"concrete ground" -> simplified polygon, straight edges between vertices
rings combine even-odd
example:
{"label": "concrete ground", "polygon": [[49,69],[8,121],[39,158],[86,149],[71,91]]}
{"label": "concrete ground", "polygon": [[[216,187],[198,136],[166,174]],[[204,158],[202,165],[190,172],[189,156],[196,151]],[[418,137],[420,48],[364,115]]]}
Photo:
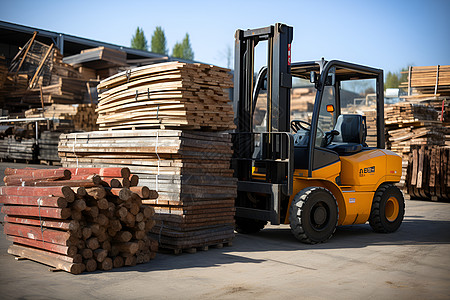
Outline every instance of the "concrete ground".
{"label": "concrete ground", "polygon": [[[2,232],[0,236],[0,299],[207,299],[291,299],[295,298],[316,299],[450,299],[450,203],[442,203],[407,200],[406,205],[406,214],[404,222],[398,231],[392,234],[378,234],[373,232],[368,224],[342,227],[338,228],[332,239],[325,244],[309,245],[298,243],[291,234],[288,226],[268,226],[257,235],[236,235],[232,247],[180,255],[158,254],[156,259],[146,264],[116,269],[106,272],[99,271],[74,275],[63,272],[49,272],[47,266],[27,260],[17,261],[7,253],[8,242]],[[0,167],[1,172],[6,165],[2,163]]]}

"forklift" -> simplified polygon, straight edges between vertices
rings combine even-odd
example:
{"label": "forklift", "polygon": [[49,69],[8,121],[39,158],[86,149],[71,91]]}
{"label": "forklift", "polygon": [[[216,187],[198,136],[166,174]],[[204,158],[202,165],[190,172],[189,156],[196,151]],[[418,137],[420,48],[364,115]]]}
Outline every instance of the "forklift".
{"label": "forklift", "polygon": [[[234,107],[236,129],[232,136],[234,153],[232,161],[235,176],[238,180],[235,221],[236,231],[240,233],[257,233],[270,221],[271,225],[289,224],[293,235],[301,242],[312,244],[324,242],[331,238],[337,226],[369,223],[375,232],[388,233],[395,232],[400,226],[404,216],[405,206],[403,194],[394,184],[400,181],[402,170],[402,159],[395,153],[385,149],[384,118],[383,70],[338,60],[322,60],[291,63],[291,45],[293,38],[293,28],[284,24],[277,23],[268,27],[236,31],[235,40]],[[342,114],[340,91],[344,82],[367,79],[376,80],[376,147],[369,147],[366,142],[367,130],[366,117],[361,114]],[[315,97],[311,120],[297,119],[291,120],[291,94],[292,82],[295,77],[308,81],[315,88]],[[255,76],[255,48],[262,40],[267,42],[267,65]],[[256,103],[263,91],[264,121],[266,126],[258,129],[254,126]]]}

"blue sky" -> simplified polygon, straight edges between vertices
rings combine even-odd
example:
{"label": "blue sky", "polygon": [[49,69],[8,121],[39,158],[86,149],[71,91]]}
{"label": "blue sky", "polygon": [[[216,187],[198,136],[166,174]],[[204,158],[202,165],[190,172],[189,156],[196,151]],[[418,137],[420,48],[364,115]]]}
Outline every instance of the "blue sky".
{"label": "blue sky", "polygon": [[[6,21],[112,43],[129,47],[131,37],[137,26],[142,27],[149,41],[156,26],[162,26],[165,32],[170,53],[174,44],[182,40],[186,32],[189,33],[196,60],[226,67],[226,48],[234,46],[234,33],[236,29],[263,27],[278,22],[285,23],[294,27],[294,40],[292,46],[292,61],[314,60],[324,57],[328,59],[340,59],[384,69],[386,71],[397,71],[409,65],[450,65],[450,0],[407,1],[383,0],[371,1],[363,0],[319,1],[285,1],[281,0],[239,1],[232,0],[224,1],[176,1],[112,1],[45,1],[1,0],[0,19]],[[265,64],[263,50],[258,50],[256,66]]]}

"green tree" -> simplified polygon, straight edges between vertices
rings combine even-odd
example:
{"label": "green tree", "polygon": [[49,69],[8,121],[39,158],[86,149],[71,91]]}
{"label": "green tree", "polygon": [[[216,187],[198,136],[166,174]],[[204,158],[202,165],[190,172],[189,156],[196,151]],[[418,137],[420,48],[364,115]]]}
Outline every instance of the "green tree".
{"label": "green tree", "polygon": [[384,85],[385,89],[390,88],[399,88],[400,84],[406,82],[407,82],[408,78],[408,73],[407,75],[408,67],[404,68],[402,68],[400,72],[395,73],[390,71],[387,73]]}
{"label": "green tree", "polygon": [[164,31],[159,25],[155,29],[151,39],[151,50],[152,52],[161,54],[166,55],[168,54],[168,50],[166,47],[166,39]]}
{"label": "green tree", "polygon": [[142,28],[137,27],[136,31],[131,40],[131,47],[135,49],[143,50],[147,51],[148,49],[147,43],[147,39],[146,39]]}
{"label": "green tree", "polygon": [[384,85],[385,89],[390,88],[398,88],[399,84],[399,78],[397,74],[389,71],[386,76],[385,83]]}
{"label": "green tree", "polygon": [[194,58],[194,53],[191,46],[188,33],[186,33],[185,37],[181,43],[177,42],[174,46],[172,54],[173,57],[185,59],[189,60],[193,60]]}

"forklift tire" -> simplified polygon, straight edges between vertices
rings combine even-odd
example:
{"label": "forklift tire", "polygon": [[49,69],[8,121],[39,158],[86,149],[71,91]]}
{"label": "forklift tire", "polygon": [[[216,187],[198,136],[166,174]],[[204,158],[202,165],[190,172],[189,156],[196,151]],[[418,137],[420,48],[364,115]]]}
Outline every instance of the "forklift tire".
{"label": "forklift tire", "polygon": [[264,227],[267,223],[267,221],[258,220],[239,217],[235,217],[235,230],[239,233],[245,234],[249,234],[256,233],[263,229]]}
{"label": "forklift tire", "polygon": [[369,218],[369,224],[375,232],[384,233],[391,233],[396,231],[400,226],[403,220],[405,211],[405,201],[402,192],[394,185],[384,183],[378,188],[373,199],[370,217]]}
{"label": "forklift tire", "polygon": [[334,196],[329,190],[321,187],[309,187],[300,191],[295,197],[290,206],[289,217],[291,230],[294,236],[301,242],[311,244],[321,243],[326,241],[331,238],[336,229],[339,217],[338,216],[338,205]]}

